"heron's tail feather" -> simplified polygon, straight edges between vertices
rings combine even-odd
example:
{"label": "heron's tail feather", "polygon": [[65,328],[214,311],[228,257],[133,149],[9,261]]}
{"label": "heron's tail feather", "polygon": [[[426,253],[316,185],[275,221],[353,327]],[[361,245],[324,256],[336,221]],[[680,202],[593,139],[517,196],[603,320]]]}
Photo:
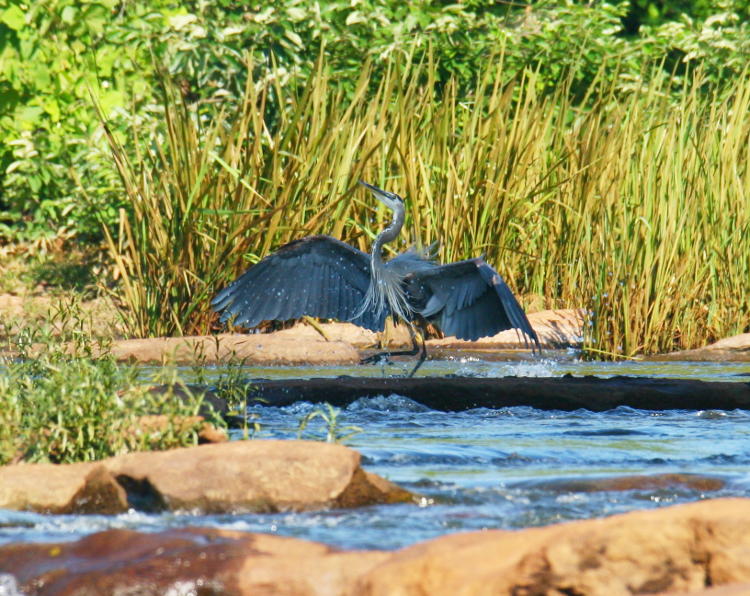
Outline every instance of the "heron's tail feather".
{"label": "heron's tail feather", "polygon": [[383,313],[392,315],[406,321],[411,320],[409,303],[402,284],[404,276],[395,271],[384,268],[373,270],[369,286],[362,303],[352,319],[360,318],[365,312],[372,312],[379,318]]}

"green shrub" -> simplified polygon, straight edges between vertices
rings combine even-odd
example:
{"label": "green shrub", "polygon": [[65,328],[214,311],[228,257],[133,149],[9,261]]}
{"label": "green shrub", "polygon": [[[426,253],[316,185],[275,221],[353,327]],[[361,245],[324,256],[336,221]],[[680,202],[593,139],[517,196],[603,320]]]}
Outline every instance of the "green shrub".
{"label": "green shrub", "polygon": [[43,239],[52,235],[87,239],[99,237],[101,216],[112,221],[120,205],[115,175],[101,150],[105,147],[90,100],[90,91],[94,89],[107,110],[126,106],[147,89],[142,81],[140,64],[149,56],[146,41],[133,45],[123,38],[123,28],[108,27],[118,2],[104,0],[82,4],[73,0],[35,0],[24,2],[11,0],[0,12],[0,193],[0,207],[5,212],[0,227],[0,238],[26,241]]}
{"label": "green shrub", "polygon": [[[135,366],[118,365],[110,354],[107,341],[93,339],[86,332],[79,310],[61,306],[51,317],[52,328],[41,331],[28,328],[15,329],[13,333],[15,358],[7,360],[0,369],[0,465],[18,461],[65,463],[96,460],[132,451],[165,449],[197,444],[201,421],[194,419],[202,405],[202,397],[188,395],[187,399],[178,398],[169,390],[160,395],[147,390],[155,382],[168,382],[169,387],[178,387],[182,382],[173,375],[160,377],[149,383]],[[143,425],[142,416],[164,414],[168,423],[163,427]],[[214,418],[212,422],[222,424],[221,420]]]}

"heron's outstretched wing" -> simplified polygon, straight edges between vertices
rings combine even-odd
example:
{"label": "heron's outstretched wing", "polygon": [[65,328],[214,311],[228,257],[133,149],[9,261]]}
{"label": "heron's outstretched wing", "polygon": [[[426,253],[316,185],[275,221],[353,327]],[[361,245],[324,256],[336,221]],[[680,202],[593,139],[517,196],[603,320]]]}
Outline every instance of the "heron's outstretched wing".
{"label": "heron's outstretched wing", "polygon": [[386,312],[378,316],[367,311],[354,319],[370,283],[369,257],[364,253],[336,239],[326,236],[311,236],[289,243],[253,266],[218,294],[212,302],[213,309],[222,313],[221,322],[234,318],[234,324],[253,327],[265,320],[285,320],[308,316],[348,321],[374,331],[383,331]]}
{"label": "heron's outstretched wing", "polygon": [[480,257],[415,272],[406,279],[408,294],[418,297],[420,313],[428,320],[437,323],[444,333],[462,339],[473,340],[513,328],[518,329],[539,348],[538,339],[523,310],[500,275]]}

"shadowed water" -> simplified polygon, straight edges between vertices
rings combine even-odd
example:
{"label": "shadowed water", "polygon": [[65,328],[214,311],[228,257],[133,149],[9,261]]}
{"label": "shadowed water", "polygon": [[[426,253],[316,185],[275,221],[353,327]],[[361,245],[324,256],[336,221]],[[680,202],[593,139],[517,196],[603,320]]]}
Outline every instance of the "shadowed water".
{"label": "shadowed water", "polygon": [[[542,411],[531,408],[480,409],[451,413],[433,411],[403,397],[394,395],[359,400],[341,412],[338,422],[341,434],[352,424],[363,429],[345,442],[363,453],[363,466],[423,496],[420,505],[375,506],[362,509],[264,515],[207,515],[131,513],[117,516],[56,516],[0,511],[0,541],[72,539],[105,528],[120,527],[148,530],[187,525],[207,525],[233,529],[268,532],[317,540],[348,548],[395,548],[450,532],[488,528],[513,529],[655,507],[713,497],[750,495],[750,411],[642,411],[624,407],[603,413]],[[564,358],[553,361],[491,362],[472,357],[427,363],[421,374],[560,376],[567,373],[609,376],[621,374],[747,382],[748,364],[684,363],[580,363]],[[586,480],[631,475],[666,473],[706,475],[719,479],[713,485],[693,487],[685,484],[625,490],[592,490]],[[315,406],[302,403],[283,408],[254,406],[250,409],[261,425],[260,438],[296,438],[299,422]],[[349,374],[381,374],[380,368],[296,368],[247,369],[252,376],[271,378]],[[324,430],[319,419],[309,425],[307,436],[324,436]],[[397,373],[401,365],[386,368]]]}

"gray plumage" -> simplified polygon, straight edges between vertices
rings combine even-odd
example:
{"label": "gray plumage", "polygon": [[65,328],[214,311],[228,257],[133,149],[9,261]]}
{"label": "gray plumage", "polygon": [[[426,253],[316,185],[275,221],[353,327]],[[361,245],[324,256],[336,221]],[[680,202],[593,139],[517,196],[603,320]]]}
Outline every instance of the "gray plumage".
{"label": "gray plumage", "polygon": [[377,198],[393,211],[393,218],[389,226],[377,236],[370,255],[329,236],[311,236],[289,243],[250,268],[215,297],[211,306],[221,314],[221,322],[232,320],[237,326],[254,327],[266,320],[285,320],[308,316],[348,321],[373,331],[383,331],[387,315],[402,320],[412,326],[421,320],[435,324],[447,335],[466,340],[475,340],[514,327],[538,350],[538,339],[523,310],[500,275],[480,257],[444,265],[435,264],[430,255],[412,249],[386,262],[382,261],[382,246],[397,237],[405,221],[402,197],[362,182]]}

